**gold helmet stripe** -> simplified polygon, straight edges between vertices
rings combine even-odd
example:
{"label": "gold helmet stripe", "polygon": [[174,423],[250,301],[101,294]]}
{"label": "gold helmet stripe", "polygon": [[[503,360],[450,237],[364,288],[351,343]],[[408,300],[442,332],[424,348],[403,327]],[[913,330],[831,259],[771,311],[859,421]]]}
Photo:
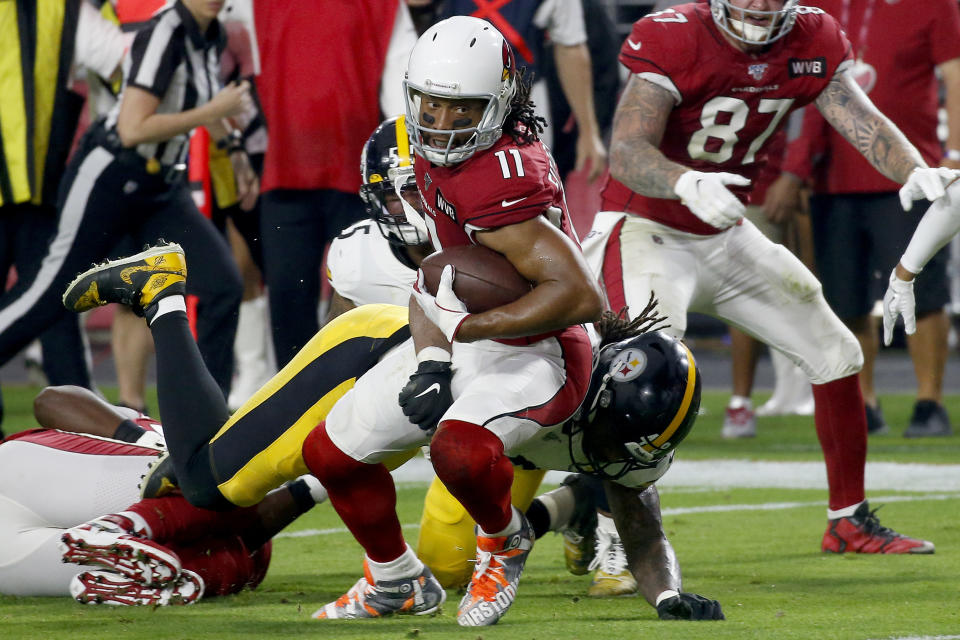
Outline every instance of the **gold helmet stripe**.
{"label": "gold helmet stripe", "polygon": [[409,143],[408,135],[405,124],[405,116],[401,115],[396,120],[395,125],[396,129],[397,153],[400,161],[398,167],[406,167],[411,166]]}
{"label": "gold helmet stripe", "polygon": [[[688,364],[687,384],[684,393],[681,404],[668,427],[654,440],[653,445],[656,447],[660,447],[670,439],[687,416],[693,397],[696,386],[697,369],[694,357],[686,345],[681,342],[687,356]],[[652,451],[652,447],[644,446],[645,450]]]}

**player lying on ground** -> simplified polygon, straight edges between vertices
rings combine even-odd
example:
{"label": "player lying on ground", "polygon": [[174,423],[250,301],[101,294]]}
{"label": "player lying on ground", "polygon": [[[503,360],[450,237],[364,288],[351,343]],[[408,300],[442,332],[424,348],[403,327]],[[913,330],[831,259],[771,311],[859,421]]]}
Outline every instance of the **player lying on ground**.
{"label": "player lying on ground", "polygon": [[[88,390],[77,387],[52,387],[44,389],[33,402],[36,420],[47,429],[29,430],[15,435],[0,444],[0,593],[15,595],[71,595],[82,602],[135,605],[188,604],[202,597],[227,594],[254,587],[264,578],[270,561],[270,538],[316,502],[303,479],[273,493],[255,507],[219,513],[196,508],[179,495],[138,501],[137,485],[151,462],[164,452],[162,432],[156,421],[130,410],[109,405]],[[77,564],[94,565],[97,569],[89,572]]]}
{"label": "player lying on ground", "polygon": [[[326,325],[294,359],[232,416],[228,416],[223,397],[203,364],[189,330],[183,298],[186,263],[178,246],[169,245],[96,267],[74,281],[65,295],[69,309],[85,294],[89,307],[119,301],[147,317],[157,349],[158,395],[165,422],[170,464],[158,464],[144,481],[146,486],[162,486],[175,470],[175,482],[195,505],[208,508],[255,504],[271,489],[307,470],[301,448],[316,424],[322,424],[334,402],[356,384],[377,384],[362,375],[382,358],[415,370],[405,308],[386,305],[368,305],[349,311]],[[662,530],[654,483],[672,464],[673,449],[692,427],[699,404],[700,378],[691,354],[682,344],[656,331],[635,337],[658,321],[649,309],[630,325],[609,316],[599,328],[611,344],[602,351],[584,408],[572,421],[542,429],[539,438],[511,452],[520,464],[566,470],[590,469],[591,474],[612,479],[611,504],[645,597],[665,617],[720,619],[720,604],[682,590],[676,558]],[[387,585],[364,578],[342,599],[317,612],[322,616],[335,609],[342,617],[378,617],[394,613],[430,614],[444,601],[445,592],[422,563],[414,569],[423,579],[400,580]],[[384,464],[392,469],[416,453],[419,440]],[[542,513],[531,517],[540,532],[548,530]],[[123,272],[131,274],[127,283],[120,277]]]}

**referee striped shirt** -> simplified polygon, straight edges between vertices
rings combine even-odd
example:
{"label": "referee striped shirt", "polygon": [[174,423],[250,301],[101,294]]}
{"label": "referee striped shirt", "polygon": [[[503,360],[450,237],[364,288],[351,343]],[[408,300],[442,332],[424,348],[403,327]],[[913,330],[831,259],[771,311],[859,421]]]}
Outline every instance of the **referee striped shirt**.
{"label": "referee striped shirt", "polygon": [[[219,58],[226,45],[226,36],[217,20],[212,21],[206,33],[202,32],[187,8],[179,1],[160,12],[137,33],[123,64],[124,87],[133,86],[155,95],[160,101],[156,113],[161,114],[177,113],[194,108],[207,102],[221,89]],[[184,161],[187,153],[189,134],[180,134],[165,142],[139,144],[135,150],[146,159],[156,158],[164,167]],[[115,128],[123,95],[107,116],[106,125],[107,131]]]}

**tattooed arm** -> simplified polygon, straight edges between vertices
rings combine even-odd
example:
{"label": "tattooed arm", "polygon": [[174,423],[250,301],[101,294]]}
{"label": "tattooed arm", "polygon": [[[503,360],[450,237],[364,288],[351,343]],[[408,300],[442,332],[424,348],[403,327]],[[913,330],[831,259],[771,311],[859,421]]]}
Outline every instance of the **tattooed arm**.
{"label": "tattooed arm", "polygon": [[632,190],[648,197],[678,199],[673,189],[676,182],[689,168],[668,160],[659,149],[668,118],[674,106],[674,99],[669,91],[636,75],[631,75],[615,113],[610,153],[610,170],[613,177]]}
{"label": "tattooed arm", "polygon": [[896,126],[876,108],[849,73],[836,74],[816,100],[816,105],[826,120],[883,175],[900,184],[905,183],[914,167],[928,167],[919,152]]}

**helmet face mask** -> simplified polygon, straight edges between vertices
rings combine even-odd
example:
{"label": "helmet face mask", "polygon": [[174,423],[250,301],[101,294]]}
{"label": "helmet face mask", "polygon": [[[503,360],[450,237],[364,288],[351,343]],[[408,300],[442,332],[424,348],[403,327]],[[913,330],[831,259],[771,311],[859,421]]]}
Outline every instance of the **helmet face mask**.
{"label": "helmet face mask", "polygon": [[[683,343],[656,330],[605,347],[601,350],[588,393],[575,422],[570,439],[572,460],[587,460],[574,463],[579,470],[614,480],[638,469],[655,467],[670,454],[692,429],[700,404],[700,378],[692,355]],[[574,451],[574,436],[580,432],[580,454]]]}
{"label": "helmet face mask", "polygon": [[769,44],[785,36],[792,28],[795,22],[798,0],[784,0],[781,9],[769,11],[753,10],[735,6],[731,0],[710,0],[712,14],[714,21],[721,30],[739,42],[753,46]]}
{"label": "helmet face mask", "polygon": [[[437,165],[447,166],[463,162],[479,150],[489,148],[501,137],[504,123],[517,88],[517,74],[513,53],[505,39],[488,21],[467,16],[456,16],[435,24],[420,37],[411,53],[403,86],[406,105],[407,123],[411,136],[411,146],[423,157]],[[467,100],[480,102],[483,106],[478,117],[467,126],[445,129],[432,128],[428,118],[424,118],[425,102],[432,98],[440,102]],[[441,145],[429,143],[438,140],[446,141]]]}
{"label": "helmet face mask", "polygon": [[411,223],[407,213],[411,208],[416,214],[421,208],[403,115],[383,122],[365,143],[361,159],[361,174],[363,183],[359,192],[367,213],[377,224],[382,235],[391,243],[397,245],[418,245],[428,241],[428,236],[424,230]]}

